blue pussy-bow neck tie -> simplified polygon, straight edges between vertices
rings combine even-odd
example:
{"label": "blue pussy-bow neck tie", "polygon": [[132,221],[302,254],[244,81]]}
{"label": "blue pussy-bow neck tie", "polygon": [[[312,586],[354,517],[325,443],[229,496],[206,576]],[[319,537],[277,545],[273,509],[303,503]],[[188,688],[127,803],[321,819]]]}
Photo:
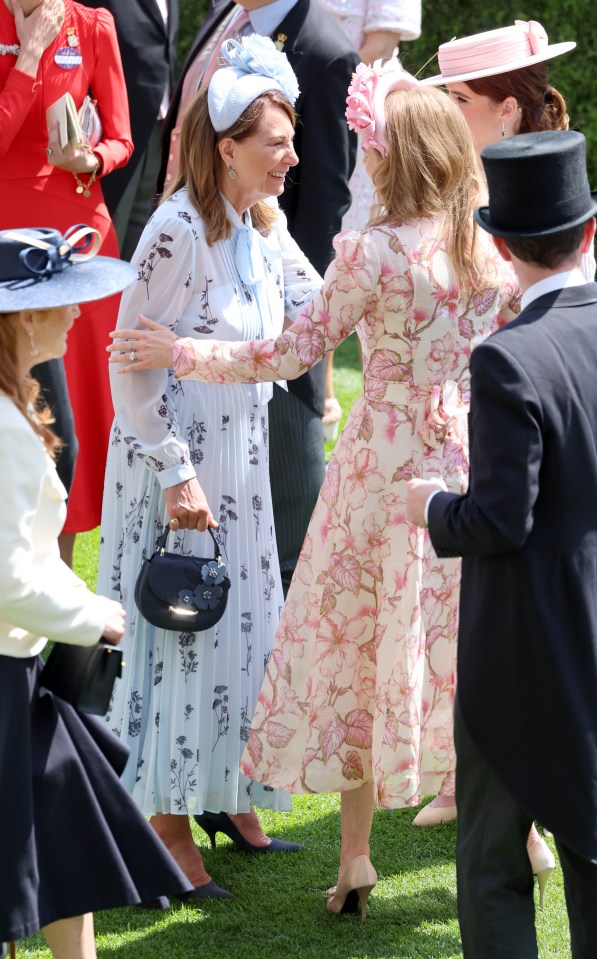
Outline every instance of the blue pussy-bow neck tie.
{"label": "blue pussy-bow neck tie", "polygon": [[259,234],[251,225],[244,225],[235,227],[234,242],[235,262],[242,281],[247,285],[253,285],[261,281],[264,277],[263,254],[262,254]]}

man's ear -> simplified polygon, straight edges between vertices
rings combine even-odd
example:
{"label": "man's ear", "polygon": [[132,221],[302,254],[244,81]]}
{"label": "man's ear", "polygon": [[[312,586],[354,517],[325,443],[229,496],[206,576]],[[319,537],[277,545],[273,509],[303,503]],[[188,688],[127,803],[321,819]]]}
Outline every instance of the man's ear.
{"label": "man's ear", "polygon": [[580,252],[584,254],[589,252],[592,248],[593,241],[595,236],[596,228],[596,221],[594,216],[585,224],[585,229],[582,241],[580,247]]}
{"label": "man's ear", "polygon": [[500,255],[506,262],[512,262],[512,257],[511,253],[506,244],[503,238],[493,235],[492,238],[494,244]]}

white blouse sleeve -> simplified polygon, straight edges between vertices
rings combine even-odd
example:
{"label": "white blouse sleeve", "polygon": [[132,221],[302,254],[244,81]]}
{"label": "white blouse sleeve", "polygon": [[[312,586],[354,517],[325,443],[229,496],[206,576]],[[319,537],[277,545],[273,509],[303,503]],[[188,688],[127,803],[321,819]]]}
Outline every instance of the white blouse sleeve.
{"label": "white blouse sleeve", "polygon": [[91,593],[83,582],[61,561],[56,540],[49,540],[50,548],[40,549],[39,542],[44,532],[39,528],[40,497],[48,495],[46,471],[50,468],[39,440],[24,421],[22,427],[3,423],[0,447],[0,474],[3,478],[0,500],[0,618],[8,625],[36,636],[77,645],[93,645],[101,636],[106,620],[106,599]]}
{"label": "white blouse sleeve", "polygon": [[279,241],[282,256],[285,310],[285,315],[294,321],[313,297],[323,284],[323,280],[288,232],[286,218],[280,210],[276,226],[276,231]]}
{"label": "white blouse sleeve", "polygon": [[174,344],[176,376],[182,379],[197,379],[213,383],[254,383],[296,378],[311,367],[349,335],[366,312],[374,312],[381,292],[380,282],[381,270],[379,253],[370,234],[351,231],[336,236],[334,244],[337,255],[326,271],[323,285],[293,324],[277,338],[242,342],[201,341],[185,338]]}
{"label": "white blouse sleeve", "polygon": [[[123,294],[116,328],[142,328],[139,319],[140,314],[174,330],[181,315],[194,292],[195,280],[195,244],[198,240],[190,224],[183,218],[154,216],[149,221],[142,236],[133,263],[139,270],[137,281]],[[111,366],[110,375],[116,419],[125,443],[148,468],[154,470],[161,487],[167,488],[194,477],[195,471],[190,459],[188,446],[180,434],[176,408],[168,391],[168,370],[147,370],[121,375]]]}

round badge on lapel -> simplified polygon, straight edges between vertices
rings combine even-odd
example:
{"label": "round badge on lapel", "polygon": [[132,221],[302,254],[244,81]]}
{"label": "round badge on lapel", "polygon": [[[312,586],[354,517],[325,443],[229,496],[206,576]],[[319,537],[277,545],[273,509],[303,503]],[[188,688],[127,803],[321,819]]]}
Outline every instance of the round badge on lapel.
{"label": "round badge on lapel", "polygon": [[54,55],[54,60],[57,66],[65,70],[71,70],[77,68],[82,62],[82,56],[80,52],[77,48],[69,46],[59,48]]}

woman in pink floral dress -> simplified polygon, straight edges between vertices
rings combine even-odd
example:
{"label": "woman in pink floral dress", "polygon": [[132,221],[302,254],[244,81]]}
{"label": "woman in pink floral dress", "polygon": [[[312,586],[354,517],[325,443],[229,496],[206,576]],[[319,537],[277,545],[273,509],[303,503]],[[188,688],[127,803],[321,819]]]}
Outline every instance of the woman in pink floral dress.
{"label": "woman in pink floral dress", "polygon": [[365,395],[355,404],[330,462],[280,622],[241,767],[246,775],[270,786],[297,792],[342,792],[342,844],[338,885],[326,904],[332,912],[364,908],[376,875],[369,861],[369,835],[374,807],[391,808],[417,805],[423,793],[437,793],[443,780],[454,773],[452,718],[460,561],[436,558],[426,532],[406,524],[403,504],[409,477],[443,475],[453,491],[464,491],[467,480],[466,416],[469,390],[468,359],[474,342],[511,318],[517,282],[484,236],[477,235],[471,217],[481,189],[470,135],[458,107],[441,91],[422,88],[404,72],[375,71],[360,64],[349,92],[347,118],[362,134],[366,168],[374,180],[380,203],[364,231],[341,233],[335,240],[336,258],[326,272],[324,286],[297,320],[278,339],[236,343],[181,339],[146,320],[147,332],[121,330],[111,360],[127,364],[130,349],[137,355],[136,369],[174,363],[176,377],[219,383],[268,381],[297,377],[356,329],[362,345]]}

